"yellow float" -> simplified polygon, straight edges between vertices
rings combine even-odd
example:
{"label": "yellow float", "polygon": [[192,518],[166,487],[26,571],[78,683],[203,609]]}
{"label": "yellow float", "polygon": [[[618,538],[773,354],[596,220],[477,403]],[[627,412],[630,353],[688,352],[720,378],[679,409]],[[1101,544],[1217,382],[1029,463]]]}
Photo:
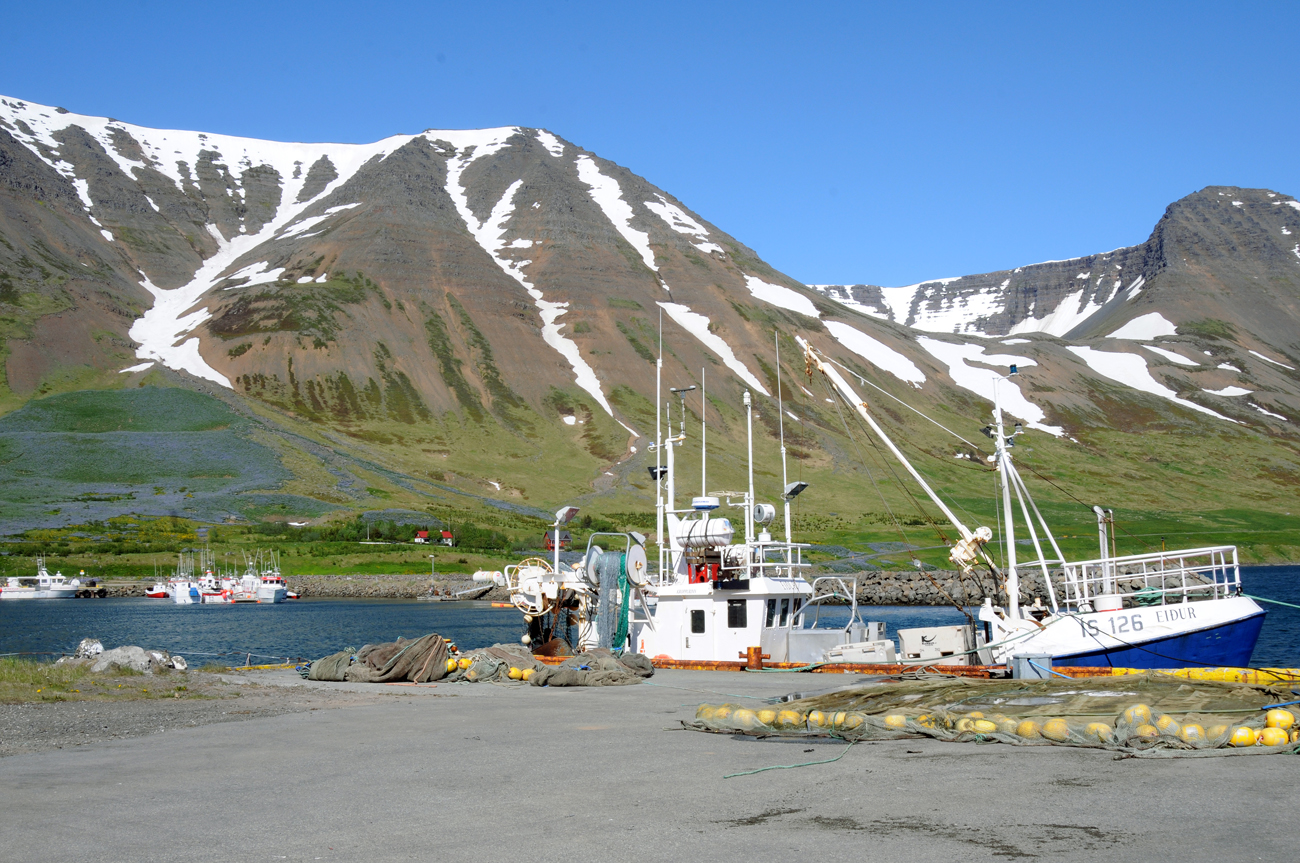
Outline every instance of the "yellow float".
{"label": "yellow float", "polygon": [[1148,723],[1136,727],[1133,732],[1133,736],[1144,739],[1153,739],[1160,736],[1160,732],[1155,726]]}
{"label": "yellow float", "polygon": [[758,720],[765,725],[771,725],[775,723],[777,718],[777,711],[774,709],[760,709],[757,713]]}
{"label": "yellow float", "polygon": [[1023,720],[1017,725],[1015,733],[1021,737],[1029,739],[1036,739],[1041,737],[1041,726],[1038,722],[1031,720]]}
{"label": "yellow float", "polygon": [[1106,742],[1110,741],[1113,735],[1113,730],[1110,725],[1103,722],[1092,722],[1087,724],[1084,730],[1085,736],[1095,739],[1101,742]]}
{"label": "yellow float", "polygon": [[1265,724],[1267,728],[1289,729],[1295,724],[1296,720],[1294,715],[1291,711],[1279,708],[1276,708],[1268,711],[1265,715],[1266,719]]}
{"label": "yellow float", "polygon": [[1260,745],[1267,746],[1278,746],[1283,745],[1289,742],[1289,735],[1286,729],[1274,727],[1266,727],[1261,732],[1259,738]]}
{"label": "yellow float", "polygon": [[981,734],[989,734],[998,731],[998,724],[992,721],[985,719],[975,719],[972,724],[972,730]]}
{"label": "yellow float", "polygon": [[887,728],[896,729],[907,729],[907,716],[900,714],[892,714],[884,717],[883,723]]}
{"label": "yellow float", "polygon": [[1139,703],[1131,706],[1122,712],[1121,719],[1123,722],[1133,726],[1138,726],[1150,724],[1152,717],[1152,710],[1149,705]]}
{"label": "yellow float", "polygon": [[1206,730],[1200,724],[1194,723],[1187,723],[1182,725],[1177,735],[1183,742],[1191,744],[1201,744],[1205,742],[1207,738]]}
{"label": "yellow float", "polygon": [[1258,735],[1255,729],[1243,726],[1239,726],[1232,730],[1229,742],[1232,747],[1247,747],[1255,745],[1258,739]]}
{"label": "yellow float", "polygon": [[1046,721],[1043,725],[1041,731],[1042,736],[1048,739],[1059,742],[1063,742],[1069,739],[1070,733],[1068,724],[1064,719],[1054,718]]}

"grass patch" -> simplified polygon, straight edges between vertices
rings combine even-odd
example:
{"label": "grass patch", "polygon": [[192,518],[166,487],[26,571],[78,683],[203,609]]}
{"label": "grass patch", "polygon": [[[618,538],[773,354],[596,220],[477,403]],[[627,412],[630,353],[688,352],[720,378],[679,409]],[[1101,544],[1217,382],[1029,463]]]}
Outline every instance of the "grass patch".
{"label": "grass patch", "polygon": [[9,704],[69,701],[147,700],[192,697],[182,675],[147,675],[127,669],[116,669],[92,674],[89,665],[64,665],[12,657],[0,658],[0,703]]}

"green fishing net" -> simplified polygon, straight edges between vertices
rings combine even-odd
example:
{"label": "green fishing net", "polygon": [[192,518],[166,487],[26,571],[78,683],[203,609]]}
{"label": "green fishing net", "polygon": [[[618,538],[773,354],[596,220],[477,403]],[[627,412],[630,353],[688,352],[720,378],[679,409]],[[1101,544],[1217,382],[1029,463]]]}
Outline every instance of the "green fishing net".
{"label": "green fishing net", "polygon": [[1290,684],[1258,685],[1184,680],[1155,672],[1114,677],[1036,680],[995,680],[924,674],[878,679],[810,695],[797,694],[767,705],[701,704],[688,727],[698,730],[761,736],[822,736],[858,741],[929,737],[947,741],[1104,748],[1138,756],[1300,752],[1300,728],[1290,710],[1264,708],[1298,699]]}

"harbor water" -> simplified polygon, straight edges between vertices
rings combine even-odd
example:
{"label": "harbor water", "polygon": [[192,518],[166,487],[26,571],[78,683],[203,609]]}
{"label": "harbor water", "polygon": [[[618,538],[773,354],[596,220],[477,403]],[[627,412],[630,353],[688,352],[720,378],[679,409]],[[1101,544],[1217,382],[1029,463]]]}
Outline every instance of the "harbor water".
{"label": "harbor water", "polygon": [[[169,600],[126,598],[122,599],[0,601],[0,654],[40,654],[48,657],[72,652],[83,637],[99,638],[106,647],[133,644],[183,655],[195,666],[210,662],[231,665],[268,663],[290,659],[319,657],[342,649],[437,632],[466,650],[517,641],[522,631],[521,614],[512,608],[495,608],[484,602],[428,602],[412,600],[305,599],[274,605],[247,604],[178,606]],[[1261,602],[1268,614],[1251,665],[1270,667],[1300,667],[1300,610]],[[965,618],[956,608],[916,606],[862,606],[863,619],[884,621],[891,636],[899,628],[961,624]],[[1300,566],[1242,567],[1246,593],[1300,605]],[[821,618],[825,624],[846,617],[847,609],[827,609]]]}

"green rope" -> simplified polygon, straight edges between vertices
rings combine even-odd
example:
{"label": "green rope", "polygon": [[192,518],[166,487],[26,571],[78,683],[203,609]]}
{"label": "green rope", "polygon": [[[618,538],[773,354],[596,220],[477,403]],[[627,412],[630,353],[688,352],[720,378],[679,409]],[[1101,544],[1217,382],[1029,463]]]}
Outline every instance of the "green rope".
{"label": "green rope", "polygon": [[760,768],[753,770],[724,775],[724,779],[755,774],[771,770],[784,769],[791,769],[830,763],[840,760],[848,751],[856,741],[850,740],[848,744],[840,754],[833,758],[824,760],[788,765],[778,765]]}
{"label": "green rope", "polygon": [[618,621],[611,644],[620,650],[627,647],[629,630],[630,591],[626,567],[626,555],[620,555],[620,569],[618,583],[621,599]]}
{"label": "green rope", "polygon": [[1300,605],[1285,602],[1242,593],[1242,596],[1255,600],[1279,605],[1297,609],[1300,609]]}

